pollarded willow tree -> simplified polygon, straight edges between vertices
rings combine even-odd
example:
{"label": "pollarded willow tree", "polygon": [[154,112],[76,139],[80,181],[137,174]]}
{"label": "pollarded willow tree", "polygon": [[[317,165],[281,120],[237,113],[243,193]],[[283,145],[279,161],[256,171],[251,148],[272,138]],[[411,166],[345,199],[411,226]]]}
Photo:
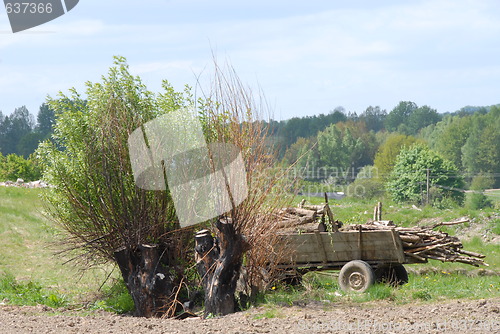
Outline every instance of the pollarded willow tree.
{"label": "pollarded willow tree", "polygon": [[287,249],[278,244],[282,241],[277,233],[279,220],[277,212],[290,202],[286,195],[292,190],[293,182],[284,177],[286,170],[275,168],[276,148],[268,139],[268,127],[258,120],[267,112],[265,102],[261,95],[256,100],[251,90],[243,85],[233,68],[226,66],[221,69],[215,61],[215,71],[209,92],[204,96],[204,102],[201,107],[202,121],[206,128],[208,142],[228,143],[236,146],[241,153],[245,164],[248,195],[244,201],[212,222],[210,232],[202,232],[196,236],[196,255],[197,265],[205,291],[205,315],[223,315],[234,312],[237,306],[235,295],[236,285],[243,267],[246,294],[250,295],[272,280],[279,272],[277,266]]}
{"label": "pollarded willow tree", "polygon": [[[112,262],[117,264],[135,304],[137,316],[173,316],[182,304],[178,302],[179,292],[189,279],[185,274],[186,268],[192,265],[193,227],[181,228],[168,185],[165,190],[144,190],[136,184],[132,170],[128,141],[131,134],[146,123],[163,115],[185,108],[192,108],[195,104],[190,87],[178,93],[165,80],[163,93],[155,94],[147,90],[140,78],[130,75],[126,59],[116,56],[114,65],[100,83],[88,83],[85,98],[72,89],[70,96],[62,95],[47,102],[57,115],[53,141],[42,143],[37,152],[44,169],[44,178],[52,187],[45,195],[49,215],[67,231],[66,250],[78,250],[88,265]],[[274,232],[275,223],[267,213],[281,206],[280,201],[269,200],[278,179],[266,177],[266,172],[272,164],[273,156],[265,140],[266,131],[256,119],[257,107],[234,74],[225,79],[221,72],[216,71],[216,87],[196,103],[207,142],[231,143],[241,151],[247,172],[248,196],[244,202],[212,221],[216,238],[211,240],[217,247],[217,255],[210,257],[211,263],[205,262],[207,256],[198,258],[206,295],[207,313],[226,314],[235,310],[235,286],[246,253],[248,285],[256,285],[263,279],[260,268],[266,266],[272,269],[272,262],[279,260],[279,254],[272,255],[277,238]],[[197,255],[204,252],[197,246]]]}
{"label": "pollarded willow tree", "polygon": [[146,122],[171,111],[193,104],[187,89],[184,93],[175,92],[168,82],[164,82],[165,93],[156,95],[149,92],[139,79],[130,75],[125,58],[116,57],[114,65],[100,83],[88,83],[85,99],[73,89],[70,96],[61,95],[47,101],[58,116],[52,142],[45,142],[38,148],[38,155],[43,164],[45,180],[53,186],[45,195],[49,215],[68,232],[67,249],[78,249],[89,264],[116,262],[119,267],[136,306],[136,316],[155,316],[175,309],[174,296],[184,271],[184,263],[188,260],[185,239],[191,237],[178,232],[179,226],[172,201],[165,192],[144,190],[136,186],[131,169],[127,141],[130,133]]}

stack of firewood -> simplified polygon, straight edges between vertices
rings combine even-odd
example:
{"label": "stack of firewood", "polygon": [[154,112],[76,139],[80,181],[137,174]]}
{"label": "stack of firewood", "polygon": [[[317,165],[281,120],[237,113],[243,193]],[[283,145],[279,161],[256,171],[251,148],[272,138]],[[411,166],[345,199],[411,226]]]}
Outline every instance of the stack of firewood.
{"label": "stack of firewood", "polygon": [[436,227],[447,225],[454,225],[468,222],[468,220],[461,220],[454,222],[445,222],[423,227],[401,227],[391,226],[391,224],[386,222],[381,223],[377,222],[361,225],[351,225],[347,226],[342,230],[359,230],[360,226],[362,230],[384,230],[393,229],[398,232],[402,241],[404,251],[406,255],[421,261],[428,259],[438,260],[444,262],[460,262],[475,266],[488,265],[482,260],[485,256],[481,254],[464,250],[461,242],[458,237],[451,236],[444,232],[435,230]]}
{"label": "stack of firewood", "polygon": [[321,213],[316,210],[308,208],[300,208],[302,207],[295,208],[291,207],[282,209],[279,213],[280,220],[278,224],[281,233],[298,232],[313,232],[318,229],[321,232],[325,231],[320,224],[318,220],[322,212]]}
{"label": "stack of firewood", "polygon": [[333,214],[326,200],[326,204],[318,205],[306,205],[304,200],[299,203],[298,207],[283,208],[278,214],[279,218],[278,227],[281,233],[311,233],[317,231],[321,232],[330,231],[338,231],[338,228],[342,226],[342,223],[333,219]]}

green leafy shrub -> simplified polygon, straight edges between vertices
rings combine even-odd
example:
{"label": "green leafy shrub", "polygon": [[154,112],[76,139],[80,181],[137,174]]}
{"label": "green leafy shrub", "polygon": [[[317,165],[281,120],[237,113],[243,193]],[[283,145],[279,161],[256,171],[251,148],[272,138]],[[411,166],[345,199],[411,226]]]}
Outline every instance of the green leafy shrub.
{"label": "green leafy shrub", "polygon": [[474,191],[468,198],[466,205],[470,210],[476,210],[484,208],[493,206],[493,202],[484,194],[483,190],[492,187],[494,183],[494,178],[489,175],[481,173],[477,175],[472,179],[470,189]]}
{"label": "green leafy shrub", "polygon": [[16,181],[19,177],[25,181],[33,181],[41,179],[41,172],[39,167],[37,163],[32,158],[25,159],[21,156],[14,154],[10,154],[4,157],[0,152],[0,181]]}
{"label": "green leafy shrub", "polygon": [[[424,199],[427,194],[432,202],[431,194],[436,198],[443,198],[447,197],[452,199],[459,204],[463,203],[464,195],[462,191],[465,184],[462,176],[459,175],[457,167],[450,161],[445,159],[424,145],[416,144],[409,148],[402,149],[396,160],[396,162],[389,181],[387,184],[387,189],[394,201],[399,203],[408,202],[418,203]],[[433,189],[432,193],[426,194],[427,184]]]}
{"label": "green leafy shrub", "polygon": [[484,193],[481,192],[477,193],[471,193],[467,200],[466,205],[467,208],[472,210],[476,210],[488,207],[492,207],[493,203],[492,202]]}

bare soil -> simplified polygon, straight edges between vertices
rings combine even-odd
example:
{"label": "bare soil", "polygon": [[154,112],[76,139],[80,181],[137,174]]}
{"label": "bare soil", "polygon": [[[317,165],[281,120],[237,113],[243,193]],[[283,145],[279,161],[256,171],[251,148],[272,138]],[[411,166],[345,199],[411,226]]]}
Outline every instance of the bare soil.
{"label": "bare soil", "polygon": [[184,320],[136,318],[128,316],[121,316],[101,311],[85,316],[71,315],[69,311],[56,311],[43,306],[32,307],[0,306],[0,333],[121,333],[139,333],[143,334],[172,333],[195,334],[204,333],[285,333],[289,334],[308,333],[480,333],[500,333],[500,298],[477,300],[455,300],[430,303],[398,305],[388,301],[359,304],[312,304],[289,307],[279,307],[272,309],[260,307],[214,319],[189,318]]}

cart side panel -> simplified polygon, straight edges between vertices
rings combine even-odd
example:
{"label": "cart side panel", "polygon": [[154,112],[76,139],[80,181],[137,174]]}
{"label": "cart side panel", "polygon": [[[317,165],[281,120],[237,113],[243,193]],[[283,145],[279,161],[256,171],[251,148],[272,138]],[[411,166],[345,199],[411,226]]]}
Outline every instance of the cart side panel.
{"label": "cart side panel", "polygon": [[330,233],[326,232],[318,233],[309,233],[288,235],[284,236],[289,247],[291,260],[297,263],[309,263],[346,262],[357,259],[368,261],[395,262],[401,263],[405,260],[399,236],[390,231],[363,231],[361,234],[357,231],[348,231],[346,232]]}

